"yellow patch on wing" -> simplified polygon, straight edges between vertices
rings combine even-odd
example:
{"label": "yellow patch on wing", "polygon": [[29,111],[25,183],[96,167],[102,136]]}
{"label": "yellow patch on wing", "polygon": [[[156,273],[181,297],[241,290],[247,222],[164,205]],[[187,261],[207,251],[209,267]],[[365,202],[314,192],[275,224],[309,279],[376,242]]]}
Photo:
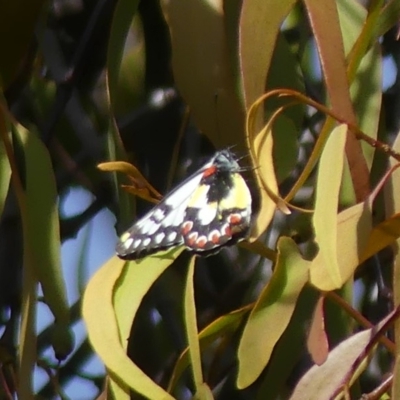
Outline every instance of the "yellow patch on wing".
{"label": "yellow patch on wing", "polygon": [[233,182],[233,186],[229,193],[227,197],[226,197],[220,201],[220,208],[225,209],[237,208],[242,209],[247,209],[251,203],[251,195],[247,185],[245,181],[240,174],[234,173],[232,177]]}
{"label": "yellow patch on wing", "polygon": [[205,204],[207,204],[207,195],[210,188],[210,186],[208,185],[200,185],[194,192],[188,204],[188,207],[200,208],[204,207]]}
{"label": "yellow patch on wing", "polygon": [[130,235],[131,236],[129,232],[127,231],[123,233],[120,238],[121,242],[124,242],[129,239]]}

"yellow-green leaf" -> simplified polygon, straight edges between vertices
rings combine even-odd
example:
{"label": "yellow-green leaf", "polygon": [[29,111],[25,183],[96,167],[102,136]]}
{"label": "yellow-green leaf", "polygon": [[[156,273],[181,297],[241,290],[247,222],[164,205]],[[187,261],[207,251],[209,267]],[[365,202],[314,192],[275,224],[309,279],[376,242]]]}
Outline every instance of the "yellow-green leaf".
{"label": "yellow-green leaf", "polygon": [[393,312],[376,326],[358,333],[343,341],[330,352],[327,361],[320,366],[314,365],[305,373],[298,383],[290,399],[291,400],[300,400],[343,399],[343,390],[364,370],[367,365],[365,358],[369,354],[366,350],[372,351],[371,343],[376,342],[377,338],[383,332],[378,331],[383,329],[387,322],[395,317]]}
{"label": "yellow-green leaf", "polygon": [[[255,101],[264,93],[267,78],[273,56],[276,41],[281,29],[281,25],[295,3],[295,0],[284,0],[280,1],[270,0],[248,0],[243,1],[240,18],[239,43],[241,82],[244,102],[247,112]],[[253,163],[256,168],[254,175],[259,187],[263,187],[262,181],[268,182],[270,188],[276,195],[277,187],[273,157],[273,142],[271,131],[262,129],[264,121],[261,107],[254,117],[252,124],[254,131],[246,134],[255,135],[248,138],[248,147],[255,149],[252,153]],[[271,221],[275,208],[275,204],[267,191],[260,189],[260,208],[264,211],[258,215],[251,233],[251,239],[255,240],[263,233]]]}
{"label": "yellow-green leaf", "polygon": [[395,359],[393,370],[393,382],[391,394],[392,394],[392,399],[395,399],[400,397],[400,384],[399,386],[400,380],[400,356],[397,355]]}
{"label": "yellow-green leaf", "polygon": [[384,248],[389,245],[396,241],[400,236],[400,214],[395,214],[390,217],[373,228],[368,238],[368,241],[364,251],[363,251],[360,262],[364,261]]}
{"label": "yellow-green leaf", "polygon": [[275,345],[287,327],[295,308],[298,297],[308,279],[308,270],[310,262],[303,259],[296,245],[292,239],[285,237],[281,237],[278,242],[278,256],[273,276],[259,297],[244,329],[238,350],[239,368],[237,382],[238,388],[245,388],[254,382],[268,363]]}
{"label": "yellow-green leaf", "polygon": [[237,35],[228,34],[227,24],[230,22],[225,15],[237,15],[238,2],[224,2],[220,0],[205,3],[194,0],[162,2],[163,9],[171,34],[172,58],[172,65],[175,81],[180,93],[189,107],[194,120],[199,129],[219,148],[234,144],[239,151],[245,151],[245,138],[244,134],[245,112],[239,94],[235,67],[238,61],[232,57],[237,55],[236,45]]}
{"label": "yellow-green leaf", "polygon": [[189,353],[191,361],[192,373],[197,394],[200,392],[203,384],[202,364],[201,362],[200,349],[198,335],[195,300],[193,282],[195,263],[195,259],[193,256],[189,263],[184,298],[184,309],[186,333],[188,341]]}
{"label": "yellow-green leaf", "polygon": [[[218,318],[211,323],[201,331],[198,337],[199,338],[201,350],[204,351],[209,346],[218,338],[231,334],[238,328],[243,319],[251,309],[251,306],[246,306]],[[168,386],[170,391],[174,388],[182,374],[189,364],[189,360],[188,347],[181,354],[175,366],[170,382]]]}
{"label": "yellow-green leaf", "polygon": [[[362,58],[359,63],[354,79],[351,83],[350,92],[355,112],[357,116],[358,127],[365,133],[371,137],[376,138],[379,124],[382,98],[382,87],[381,83],[382,79],[382,57],[379,44],[376,42],[370,47],[368,52],[362,53]],[[343,39],[346,56],[350,53],[357,40],[360,40],[360,34],[365,29],[375,29],[375,23],[370,26],[366,26],[367,10],[358,1],[339,0],[337,4],[341,29],[343,34]],[[368,167],[371,168],[375,149],[366,143],[361,142],[363,151]],[[363,34],[363,40],[368,40],[369,35]]]}
{"label": "yellow-green leaf", "polygon": [[337,255],[338,250],[337,235],[337,212],[339,200],[339,194],[344,162],[345,146],[347,134],[347,126],[343,124],[335,128],[330,135],[327,141],[323,151],[318,169],[318,173],[316,187],[316,192],[315,211],[313,217],[313,223],[315,231],[315,239],[319,248],[319,253],[313,261],[311,269],[311,275],[315,269],[319,269],[318,273],[335,288],[341,287],[343,283],[340,272]]}
{"label": "yellow-green leaf", "polygon": [[131,326],[142,300],[154,282],[173,261],[182,250],[181,248],[168,252],[160,252],[141,260],[131,262],[127,264],[116,257],[112,258],[96,272],[90,281],[85,292],[83,302],[83,316],[87,326],[89,339],[96,352],[102,360],[109,371],[111,380],[118,386],[125,385],[135,391],[152,399],[173,400],[172,396],[154,382],[138,367],[127,357],[126,352],[127,340]]}
{"label": "yellow-green leaf", "polygon": [[15,132],[21,144],[25,159],[26,201],[27,220],[26,222],[28,239],[32,255],[35,274],[42,287],[44,298],[55,318],[55,322],[64,328],[58,330],[57,343],[62,343],[62,348],[65,343],[72,341],[69,330],[69,311],[64,280],[61,266],[60,253],[61,247],[58,208],[58,194],[50,156],[46,147],[33,132],[29,132],[20,125],[15,125]]}
{"label": "yellow-green leaf", "polygon": [[[2,215],[8,191],[9,191],[9,187],[11,175],[11,170],[10,165],[5,149],[3,140],[0,140],[0,216]],[[7,127],[6,116],[3,111],[2,107],[0,107],[0,129],[4,130],[4,135],[9,135],[9,130]]]}
{"label": "yellow-green leaf", "polygon": [[[313,260],[310,270],[310,282],[321,290],[326,291],[334,290],[342,286],[353,274],[361,260],[361,255],[366,247],[367,242],[372,226],[372,216],[368,201],[364,203],[359,203],[341,212],[337,218],[337,227],[335,228],[337,236],[337,249],[335,266],[338,268],[336,271],[338,282],[333,281],[331,277],[332,273],[319,255]],[[333,264],[331,263],[331,269]]]}

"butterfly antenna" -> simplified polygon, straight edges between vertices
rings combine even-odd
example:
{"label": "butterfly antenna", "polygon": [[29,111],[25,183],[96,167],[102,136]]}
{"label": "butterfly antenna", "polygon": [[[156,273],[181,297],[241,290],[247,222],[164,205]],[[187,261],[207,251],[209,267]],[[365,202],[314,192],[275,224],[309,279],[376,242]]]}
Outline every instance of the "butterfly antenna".
{"label": "butterfly antenna", "polygon": [[241,172],[253,171],[259,169],[260,167],[261,166],[252,167],[254,166],[250,166],[246,167],[240,167],[238,171]]}
{"label": "butterfly antenna", "polygon": [[229,151],[235,147],[237,147],[237,144],[231,144],[233,145],[229,145],[226,149],[226,150],[230,150]]}
{"label": "butterfly antenna", "polygon": [[245,154],[241,156],[236,159],[238,161],[240,161],[246,158],[250,157],[250,154]]}
{"label": "butterfly antenna", "polygon": [[[259,166],[255,166],[257,167],[251,166],[244,166],[240,167],[240,171],[253,171],[261,167]],[[251,154],[247,153],[237,158],[236,159],[237,163],[238,162],[251,156],[249,155]]]}

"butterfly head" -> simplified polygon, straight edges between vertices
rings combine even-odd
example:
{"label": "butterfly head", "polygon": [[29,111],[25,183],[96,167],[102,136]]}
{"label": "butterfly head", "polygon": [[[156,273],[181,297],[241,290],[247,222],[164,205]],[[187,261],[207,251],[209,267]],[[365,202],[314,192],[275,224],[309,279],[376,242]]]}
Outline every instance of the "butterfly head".
{"label": "butterfly head", "polygon": [[225,149],[220,151],[215,154],[213,163],[218,170],[222,172],[239,172],[241,169],[234,155],[229,149]]}

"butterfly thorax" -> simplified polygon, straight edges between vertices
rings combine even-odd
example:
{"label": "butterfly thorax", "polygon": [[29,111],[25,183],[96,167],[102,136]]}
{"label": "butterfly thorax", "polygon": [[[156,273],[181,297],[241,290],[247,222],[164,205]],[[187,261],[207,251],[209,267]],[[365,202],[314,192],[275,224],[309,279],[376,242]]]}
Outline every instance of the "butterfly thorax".
{"label": "butterfly thorax", "polygon": [[201,182],[202,185],[206,185],[210,188],[207,194],[207,198],[208,202],[213,202],[217,201],[226,197],[232,188],[234,183],[232,177],[232,173],[228,171],[217,169],[215,173],[211,175],[204,177]]}

